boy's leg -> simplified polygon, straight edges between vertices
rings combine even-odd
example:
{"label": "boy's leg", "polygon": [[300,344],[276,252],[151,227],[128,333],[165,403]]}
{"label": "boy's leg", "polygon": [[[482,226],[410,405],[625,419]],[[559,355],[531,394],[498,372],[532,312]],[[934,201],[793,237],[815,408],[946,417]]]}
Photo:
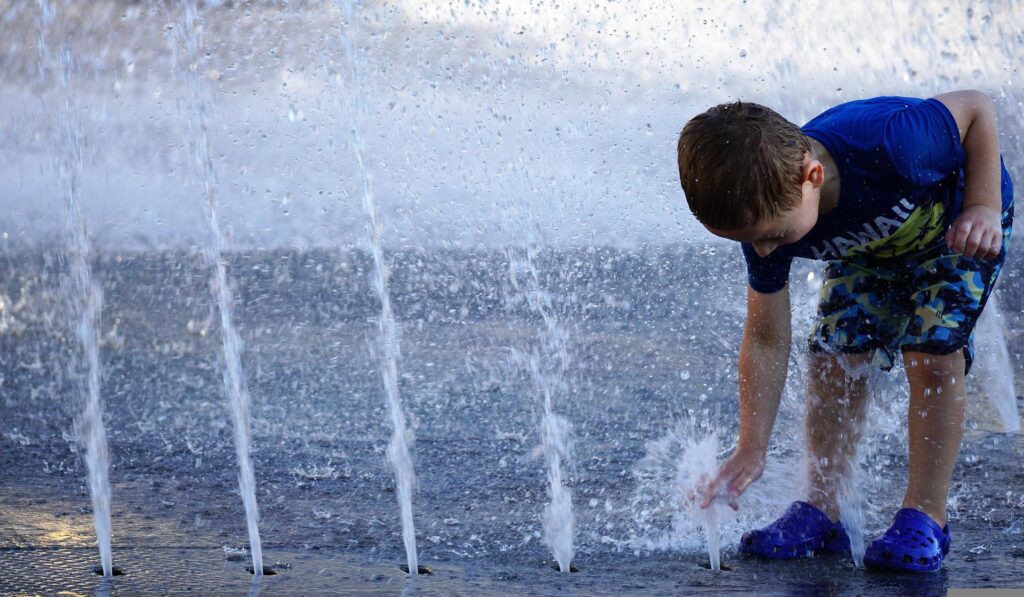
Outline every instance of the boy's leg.
{"label": "boy's leg", "polygon": [[905,317],[892,299],[897,286],[893,273],[885,268],[857,262],[831,262],[826,269],[818,311],[818,320],[810,338],[809,381],[807,404],[807,442],[809,461],[809,486],[808,501],[823,511],[834,521],[839,517],[838,499],[842,482],[850,472],[857,450],[867,409],[867,371],[877,365],[891,366],[897,336],[904,325]]}
{"label": "boy's leg", "polygon": [[911,295],[915,309],[901,343],[910,390],[908,486],[903,505],[923,511],[943,527],[946,521],[946,501],[949,484],[962,439],[965,414],[965,379],[973,356],[973,330],[996,282],[1006,255],[1014,213],[1011,207],[1002,214],[1003,249],[998,258],[991,260],[968,259],[946,250],[940,255],[913,264],[913,277],[910,286],[919,289]]}
{"label": "boy's leg", "polygon": [[749,531],[741,537],[740,553],[772,559],[792,559],[811,556],[816,553],[850,553],[849,537],[839,519],[838,497],[841,479],[848,473],[857,449],[866,404],[865,377],[862,370],[870,356],[864,354],[840,355],[820,352],[811,354],[809,361],[807,412],[807,439],[810,486],[806,500],[795,502],[775,521],[766,527]]}
{"label": "boy's leg", "polygon": [[947,355],[937,355],[908,351],[904,352],[904,362],[910,389],[910,401],[908,417],[909,433],[908,487],[901,506],[917,509],[927,514],[942,527],[946,524],[946,504],[949,485],[962,440],[965,415],[965,354],[959,350]]}
{"label": "boy's leg", "polygon": [[807,500],[835,521],[839,518],[838,496],[841,482],[849,473],[857,451],[867,406],[866,377],[864,371],[870,361],[870,354],[858,354],[838,355],[826,353],[812,353],[809,359],[809,379],[806,427],[807,436],[809,489]]}

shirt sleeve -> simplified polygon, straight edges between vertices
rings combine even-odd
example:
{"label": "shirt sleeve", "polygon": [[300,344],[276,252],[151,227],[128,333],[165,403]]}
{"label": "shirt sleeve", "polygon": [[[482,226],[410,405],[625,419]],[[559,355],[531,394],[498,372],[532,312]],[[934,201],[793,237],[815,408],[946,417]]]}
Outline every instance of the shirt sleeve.
{"label": "shirt sleeve", "polygon": [[905,109],[897,111],[886,120],[883,141],[884,147],[897,172],[912,185],[924,187],[936,184],[962,169],[967,162],[954,117],[945,105],[933,98],[908,104]]}
{"label": "shirt sleeve", "polygon": [[749,285],[756,291],[763,294],[770,294],[780,291],[787,285],[792,261],[792,257],[780,257],[776,252],[766,257],[760,257],[749,243],[741,243],[743,254],[746,262]]}

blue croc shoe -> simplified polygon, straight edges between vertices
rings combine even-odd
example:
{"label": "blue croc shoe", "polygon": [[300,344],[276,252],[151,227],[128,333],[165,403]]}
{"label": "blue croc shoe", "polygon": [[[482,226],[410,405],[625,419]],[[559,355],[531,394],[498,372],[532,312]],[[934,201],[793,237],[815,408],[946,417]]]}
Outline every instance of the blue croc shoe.
{"label": "blue croc shoe", "polygon": [[797,501],[792,504],[780,518],[765,528],[746,532],[741,539],[739,551],[747,555],[771,559],[786,560],[826,553],[833,554],[850,553],[850,543],[849,538],[841,522],[833,523],[827,515],[815,506],[803,501]]}
{"label": "blue croc shoe", "polygon": [[864,564],[871,568],[901,571],[924,572],[937,570],[941,565],[944,557],[949,551],[951,539],[948,523],[943,529],[927,514],[912,508],[902,508],[896,514],[892,524],[882,537],[872,542],[865,551]]}

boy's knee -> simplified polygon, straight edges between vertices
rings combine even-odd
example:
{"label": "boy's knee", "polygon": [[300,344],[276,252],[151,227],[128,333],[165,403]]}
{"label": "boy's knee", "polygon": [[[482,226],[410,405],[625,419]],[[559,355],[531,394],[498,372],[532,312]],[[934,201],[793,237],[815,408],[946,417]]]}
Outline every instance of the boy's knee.
{"label": "boy's knee", "polygon": [[921,393],[925,395],[942,392],[950,392],[954,395],[959,396],[964,394],[963,388],[966,362],[962,349],[951,353],[938,355],[934,354],[915,352],[904,352],[904,365],[912,393]]}
{"label": "boy's knee", "polygon": [[830,380],[836,384],[846,385],[852,382],[865,380],[871,366],[871,353],[837,353],[818,352],[812,353],[809,359],[810,371],[822,381]]}
{"label": "boy's knee", "polygon": [[912,370],[922,375],[943,375],[963,373],[965,362],[964,354],[961,348],[947,354],[934,354],[910,351],[905,351],[903,355],[905,367],[908,371]]}

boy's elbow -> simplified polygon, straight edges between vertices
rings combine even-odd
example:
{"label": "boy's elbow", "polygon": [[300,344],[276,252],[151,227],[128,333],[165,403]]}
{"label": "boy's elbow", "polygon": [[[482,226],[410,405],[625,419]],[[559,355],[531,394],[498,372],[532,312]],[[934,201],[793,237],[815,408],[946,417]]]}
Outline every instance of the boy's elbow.
{"label": "boy's elbow", "polygon": [[962,142],[965,138],[967,133],[974,123],[980,121],[993,123],[996,115],[995,103],[987,94],[979,90],[971,89],[952,92],[939,95],[934,98],[946,106],[956,121]]}
{"label": "boy's elbow", "polygon": [[995,103],[989,95],[979,90],[968,90],[965,92],[966,96],[963,101],[972,107],[976,117],[980,114],[995,114]]}
{"label": "boy's elbow", "polygon": [[945,93],[935,97],[945,103],[954,102],[960,105],[973,107],[988,106],[993,106],[994,102],[985,92],[975,89],[966,89],[953,92]]}

